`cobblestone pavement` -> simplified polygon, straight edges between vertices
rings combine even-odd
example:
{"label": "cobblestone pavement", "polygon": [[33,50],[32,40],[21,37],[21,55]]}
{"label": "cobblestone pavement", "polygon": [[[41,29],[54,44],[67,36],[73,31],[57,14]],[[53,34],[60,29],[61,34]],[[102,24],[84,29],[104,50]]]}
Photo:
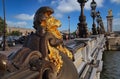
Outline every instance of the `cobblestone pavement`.
{"label": "cobblestone pavement", "polygon": [[8,50],[2,51],[2,48],[0,48],[0,53],[7,55],[7,56],[11,53],[16,51],[22,47],[22,45],[18,44],[17,45],[13,47],[9,47]]}

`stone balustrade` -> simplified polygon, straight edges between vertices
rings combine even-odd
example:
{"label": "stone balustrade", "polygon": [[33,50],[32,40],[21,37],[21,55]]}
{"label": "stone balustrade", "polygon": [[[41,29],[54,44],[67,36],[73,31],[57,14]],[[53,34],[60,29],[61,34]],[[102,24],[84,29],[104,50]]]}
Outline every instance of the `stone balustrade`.
{"label": "stone balustrade", "polygon": [[104,49],[106,38],[105,39],[104,35],[100,34],[102,35],[93,35],[89,38],[77,38],[70,42],[72,42],[71,44],[67,44],[67,46],[70,50],[75,51],[74,55],[75,59],[74,63],[76,67],[80,77],[80,79],[100,79],[100,73],[102,70],[103,61],[102,60],[102,56]]}

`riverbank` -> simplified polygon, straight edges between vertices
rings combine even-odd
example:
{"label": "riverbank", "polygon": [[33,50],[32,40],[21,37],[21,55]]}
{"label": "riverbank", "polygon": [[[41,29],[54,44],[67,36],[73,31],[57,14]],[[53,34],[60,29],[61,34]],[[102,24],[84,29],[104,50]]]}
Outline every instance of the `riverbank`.
{"label": "riverbank", "polygon": [[120,51],[120,37],[117,37],[107,36],[106,41],[106,50],[111,51],[111,50],[114,51]]}

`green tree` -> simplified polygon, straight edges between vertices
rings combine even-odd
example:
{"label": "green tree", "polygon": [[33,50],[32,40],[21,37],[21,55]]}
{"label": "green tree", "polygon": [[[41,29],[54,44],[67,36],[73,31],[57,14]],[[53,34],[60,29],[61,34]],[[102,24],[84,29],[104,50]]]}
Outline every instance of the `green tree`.
{"label": "green tree", "polygon": [[4,26],[4,21],[0,16],[0,35],[2,35]]}
{"label": "green tree", "polygon": [[17,36],[20,36],[22,33],[19,31],[12,31],[12,32],[7,35]]}
{"label": "green tree", "polygon": [[75,35],[76,35],[76,32],[75,31],[70,34]]}
{"label": "green tree", "polygon": [[[0,16],[0,37],[3,33],[4,27],[4,21]],[[5,24],[7,25],[6,22]]]}

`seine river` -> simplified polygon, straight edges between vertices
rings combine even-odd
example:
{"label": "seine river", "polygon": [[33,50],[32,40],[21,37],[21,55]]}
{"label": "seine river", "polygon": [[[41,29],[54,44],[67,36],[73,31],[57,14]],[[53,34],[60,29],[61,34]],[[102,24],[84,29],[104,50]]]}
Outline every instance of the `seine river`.
{"label": "seine river", "polygon": [[105,51],[103,55],[103,60],[104,62],[103,67],[103,71],[101,73],[101,79],[120,79],[120,51]]}

